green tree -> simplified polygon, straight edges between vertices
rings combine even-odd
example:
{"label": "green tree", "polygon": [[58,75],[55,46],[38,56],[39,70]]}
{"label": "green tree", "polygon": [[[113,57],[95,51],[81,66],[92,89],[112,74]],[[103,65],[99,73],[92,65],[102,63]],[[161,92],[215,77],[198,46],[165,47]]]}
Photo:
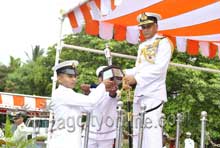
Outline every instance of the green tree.
{"label": "green tree", "polygon": [[37,45],[33,48],[32,46],[32,50],[31,57],[26,51],[25,53],[28,58],[28,62],[32,62],[31,61],[33,62],[38,61],[36,60],[44,54],[44,50],[39,47],[41,46]]}
{"label": "green tree", "polygon": [[[35,46],[35,48],[32,48],[32,59],[26,52],[26,54],[29,58],[29,60],[21,66],[18,68],[14,68],[14,71],[8,74],[7,79],[5,82],[5,89],[9,92],[13,92],[25,94],[45,95],[46,96],[50,95],[51,89],[51,80],[50,78],[52,73],[51,71],[52,67],[50,63],[48,66],[48,60],[47,58],[43,56],[43,49],[40,49],[40,46]],[[13,59],[13,58],[14,57],[10,58]],[[51,61],[53,60],[52,58]],[[14,61],[16,60],[11,60]],[[14,63],[16,62],[11,62]],[[12,66],[15,67],[17,66]]]}
{"label": "green tree", "polygon": [[5,85],[5,80],[7,76],[7,75],[9,72],[9,71],[8,67],[2,64],[0,64],[0,91],[4,91]]}
{"label": "green tree", "polygon": [[[165,105],[164,111],[169,118],[166,125],[166,129],[171,135],[175,136],[175,126],[173,118],[178,112],[183,114],[184,119],[182,124],[182,138],[184,138],[184,133],[188,131],[192,132],[193,138],[199,143],[200,138],[200,134],[201,124],[200,118],[201,111],[208,111],[208,118],[207,129],[213,139],[219,139],[220,135],[218,131],[220,130],[220,121],[218,117],[220,109],[220,103],[219,99],[220,93],[218,90],[220,90],[220,75],[216,74],[198,71],[174,67],[170,67],[168,73],[167,77],[168,95],[169,98],[167,103]],[[217,69],[220,69],[219,60],[217,57],[214,59],[208,59],[201,56],[195,57],[191,57],[188,55],[179,53],[175,53],[172,60],[179,63],[187,63],[196,66],[200,66]],[[194,60],[190,59],[194,58]]]}
{"label": "green tree", "polygon": [[11,73],[17,69],[21,66],[21,62],[20,58],[15,58],[11,56],[10,55],[10,59],[9,66],[4,65],[0,63],[0,91],[6,91],[6,92],[10,91],[6,86],[6,82],[7,76],[10,72]]}
{"label": "green tree", "polygon": [[10,58],[9,67],[10,71],[14,71],[15,70],[21,66],[21,59],[19,58],[15,58],[12,56],[10,56]]}
{"label": "green tree", "polygon": [[6,82],[6,87],[11,91],[9,92],[14,92],[18,93],[36,95],[43,95],[47,96],[50,95],[51,89],[51,79],[50,79],[52,71],[48,66],[45,61],[46,61],[46,58],[44,57],[40,57],[42,58],[39,58],[34,62],[27,63],[22,65],[19,69],[17,69],[12,73],[8,74],[8,76]]}

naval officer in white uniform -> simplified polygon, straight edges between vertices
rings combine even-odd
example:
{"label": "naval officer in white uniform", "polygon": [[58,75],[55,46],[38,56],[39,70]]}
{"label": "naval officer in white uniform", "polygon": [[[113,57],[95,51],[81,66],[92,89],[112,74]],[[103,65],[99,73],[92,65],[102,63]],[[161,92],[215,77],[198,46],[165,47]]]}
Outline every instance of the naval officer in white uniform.
{"label": "naval officer in white uniform", "polygon": [[[91,115],[90,126],[89,139],[88,148],[112,148],[114,143],[114,139],[116,138],[116,126],[117,110],[116,112],[118,98],[117,95],[117,91],[118,87],[115,85],[114,89],[112,91],[108,92],[104,95],[104,101],[97,105],[93,111],[92,109]],[[102,70],[108,66],[101,66],[97,68],[96,73],[100,84],[103,80],[102,79]]]}
{"label": "naval officer in white uniform", "polygon": [[87,96],[76,92],[72,89],[75,87],[77,75],[76,71],[76,67],[79,63],[76,61],[66,61],[57,65],[55,68],[57,75],[59,85],[57,89],[53,92],[52,97],[54,115],[55,125],[53,126],[53,130],[52,137],[49,144],[50,148],[63,148],[61,147],[70,148],[81,148],[81,114],[87,107],[90,108],[103,101],[104,97],[103,97],[106,93],[106,91],[110,91],[113,84],[113,82],[108,80],[103,81],[96,89]]}
{"label": "naval officer in white uniform", "polygon": [[8,138],[5,137],[0,140],[2,140],[6,142],[7,143],[15,144],[16,145],[20,143],[21,142],[25,142],[27,140],[28,136],[28,135],[32,134],[32,131],[28,129],[24,123],[24,121],[25,113],[21,112],[17,112],[13,118],[13,120],[16,126],[16,130],[14,132],[12,137]]}
{"label": "naval officer in white uniform", "polygon": [[[141,105],[146,106],[147,110],[155,107],[162,103],[167,101],[166,84],[165,84],[168,66],[171,58],[173,47],[171,43],[167,37],[161,36],[157,33],[158,29],[157,21],[161,19],[159,14],[145,12],[137,17],[139,23],[139,27],[141,28],[143,36],[145,37],[145,41],[139,45],[138,53],[135,68],[125,70],[126,75],[124,78],[125,82],[129,85],[136,85],[134,97],[133,110],[134,114],[133,123],[133,148],[137,148],[138,144],[138,137],[139,129],[138,131],[139,124],[137,116],[140,112]],[[145,126],[143,134],[143,148],[162,148],[162,130],[160,124],[160,120],[162,109],[162,104],[160,107],[149,113],[145,114]]]}

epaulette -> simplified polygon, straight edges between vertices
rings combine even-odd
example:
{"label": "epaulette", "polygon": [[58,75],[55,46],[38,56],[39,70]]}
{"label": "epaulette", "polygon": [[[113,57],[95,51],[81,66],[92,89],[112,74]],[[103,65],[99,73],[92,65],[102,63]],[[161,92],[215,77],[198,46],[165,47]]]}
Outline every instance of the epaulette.
{"label": "epaulette", "polygon": [[156,54],[159,44],[162,39],[167,38],[163,36],[158,36],[155,40],[151,45],[147,45],[141,49],[140,58],[138,59],[138,63],[141,63],[141,55],[143,55],[146,61],[148,61],[150,63],[154,64],[154,61]]}

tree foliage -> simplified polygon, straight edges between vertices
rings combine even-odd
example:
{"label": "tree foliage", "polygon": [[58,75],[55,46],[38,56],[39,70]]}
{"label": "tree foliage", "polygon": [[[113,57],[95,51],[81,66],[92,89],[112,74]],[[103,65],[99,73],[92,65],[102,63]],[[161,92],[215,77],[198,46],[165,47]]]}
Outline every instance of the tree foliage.
{"label": "tree foliage", "polygon": [[42,56],[44,52],[44,50],[39,47],[41,46],[37,45],[33,48],[32,46],[32,50],[31,57],[26,51],[25,53],[28,58],[28,62],[35,62],[37,59],[38,58]]}
{"label": "tree foliage", "polygon": [[8,74],[5,83],[5,91],[10,92],[20,93],[22,94],[41,95],[45,95],[49,96],[51,92],[51,78],[50,78],[52,74],[52,63],[48,62],[50,60],[52,61],[53,59],[48,59],[48,57],[43,57],[41,53],[35,60],[29,61],[25,63],[18,68],[14,69],[14,71]]}
{"label": "tree foliage", "polygon": [[7,75],[10,73],[11,73],[17,69],[19,69],[21,65],[21,61],[20,58],[15,58],[11,56],[10,55],[10,59],[9,66],[6,66],[0,63],[0,91],[11,91],[7,89],[6,84]]}
{"label": "tree foliage", "polygon": [[0,91],[4,91],[5,87],[5,82],[8,72],[9,74],[9,69],[7,68],[8,67],[2,64],[0,64]]}

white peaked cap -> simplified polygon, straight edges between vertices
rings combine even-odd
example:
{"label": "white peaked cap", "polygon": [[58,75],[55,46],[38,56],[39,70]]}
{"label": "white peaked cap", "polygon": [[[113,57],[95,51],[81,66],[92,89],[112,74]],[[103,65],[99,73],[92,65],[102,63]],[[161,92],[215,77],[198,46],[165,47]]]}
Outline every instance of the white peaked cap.
{"label": "white peaked cap", "polygon": [[98,67],[96,71],[96,75],[99,76],[100,72],[105,68],[108,66],[101,66],[99,67]]}

